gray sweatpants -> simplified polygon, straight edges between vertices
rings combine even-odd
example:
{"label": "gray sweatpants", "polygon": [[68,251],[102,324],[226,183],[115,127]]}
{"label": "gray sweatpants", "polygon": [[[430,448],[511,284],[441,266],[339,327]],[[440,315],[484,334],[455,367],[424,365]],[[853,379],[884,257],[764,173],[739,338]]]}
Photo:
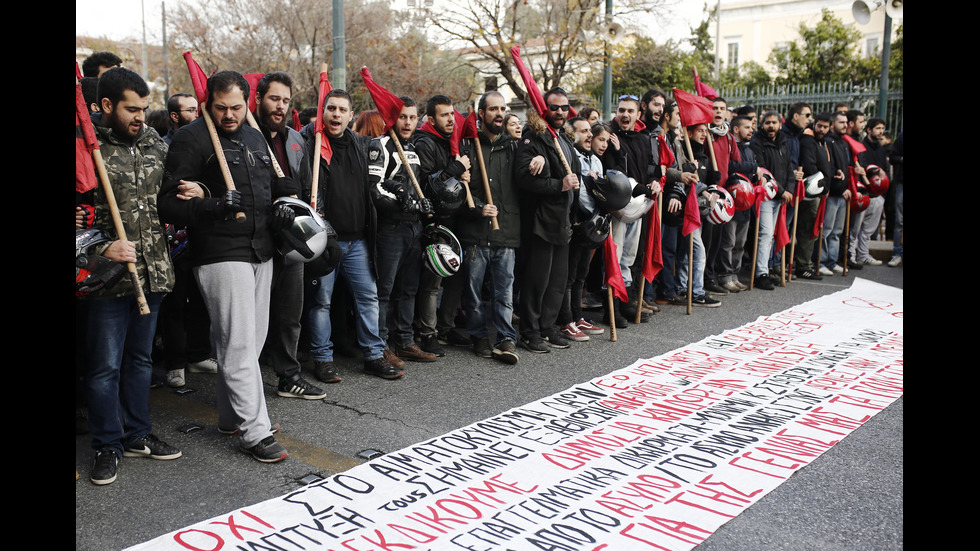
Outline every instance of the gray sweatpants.
{"label": "gray sweatpants", "polygon": [[211,319],[219,367],[216,390],[219,428],[239,427],[241,444],[251,447],[272,434],[258,358],[267,334],[269,315],[269,305],[273,267],[271,260],[262,263],[224,262],[195,267],[194,272]]}

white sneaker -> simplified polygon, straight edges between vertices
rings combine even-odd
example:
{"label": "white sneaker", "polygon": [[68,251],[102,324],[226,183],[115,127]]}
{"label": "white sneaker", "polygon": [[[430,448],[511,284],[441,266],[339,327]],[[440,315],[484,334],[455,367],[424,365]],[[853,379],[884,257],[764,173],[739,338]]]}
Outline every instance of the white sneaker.
{"label": "white sneaker", "polygon": [[882,261],[872,257],[868,257],[868,258],[862,261],[862,264],[874,266],[879,266],[883,264],[883,262]]}
{"label": "white sneaker", "polygon": [[902,264],[903,258],[901,255],[897,255],[892,257],[887,264],[890,267],[896,267]]}
{"label": "white sneaker", "polygon": [[833,273],[843,273],[844,270],[842,266],[840,265],[835,265],[832,270],[833,270]]}
{"label": "white sneaker", "polygon": [[185,382],[184,369],[176,369],[167,371],[166,379],[167,385],[173,388],[179,388],[185,386]]}
{"label": "white sneaker", "polygon": [[218,364],[215,358],[208,358],[197,362],[187,363],[187,370],[192,373],[208,373],[215,374],[218,370]]}
{"label": "white sneaker", "polygon": [[834,272],[829,269],[824,265],[820,265],[819,271],[820,275],[827,276],[833,276]]}

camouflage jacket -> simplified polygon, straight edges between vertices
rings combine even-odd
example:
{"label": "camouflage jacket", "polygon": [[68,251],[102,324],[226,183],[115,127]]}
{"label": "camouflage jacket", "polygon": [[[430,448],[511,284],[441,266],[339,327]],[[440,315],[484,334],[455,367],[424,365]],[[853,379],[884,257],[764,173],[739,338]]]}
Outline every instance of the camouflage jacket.
{"label": "camouflage jacket", "polygon": [[[136,243],[137,271],[144,292],[170,292],[173,288],[175,276],[163,225],[160,220],[157,208],[157,196],[163,180],[167,146],[155,131],[145,126],[131,144],[116,137],[108,127],[102,126],[100,117],[92,117],[103,159],[127,239]],[[116,233],[103,187],[99,185],[91,192],[96,214],[93,227],[101,229],[111,238],[116,239]],[[124,277],[119,283],[94,295],[93,298],[108,298],[134,294],[130,277]]]}

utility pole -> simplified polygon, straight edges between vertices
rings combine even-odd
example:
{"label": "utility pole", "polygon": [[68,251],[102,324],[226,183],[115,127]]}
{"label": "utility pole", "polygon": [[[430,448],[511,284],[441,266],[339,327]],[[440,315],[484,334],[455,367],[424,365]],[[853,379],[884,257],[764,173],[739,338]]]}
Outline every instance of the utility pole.
{"label": "utility pole", "polygon": [[333,15],[332,26],[332,38],[333,52],[332,57],[333,69],[333,73],[330,86],[347,90],[346,77],[345,36],[344,0],[332,0]]}

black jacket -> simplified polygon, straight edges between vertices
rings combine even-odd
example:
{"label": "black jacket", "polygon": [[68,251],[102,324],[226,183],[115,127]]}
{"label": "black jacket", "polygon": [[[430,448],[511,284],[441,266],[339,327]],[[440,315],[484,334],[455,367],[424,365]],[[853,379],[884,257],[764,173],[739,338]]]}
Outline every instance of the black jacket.
{"label": "black jacket", "polygon": [[[270,259],[276,252],[269,223],[272,201],[280,195],[273,187],[275,177],[266,141],[259,131],[245,124],[235,133],[229,136],[220,131],[217,132],[235,187],[244,197],[246,220],[238,223],[233,217],[217,218],[214,213],[216,204],[227,188],[204,119],[200,118],[175,132],[166,160],[166,172],[158,200],[161,221],[187,227],[190,242],[189,255],[193,265],[198,266],[206,264],[229,261],[262,262]],[[179,180],[196,181],[204,186],[207,197],[185,200],[177,198]]]}
{"label": "black jacket", "polygon": [[[553,136],[547,129],[539,133],[531,131],[524,134],[518,146],[514,177],[520,190],[520,206],[522,231],[526,234],[533,234],[553,245],[568,245],[571,235],[571,225],[569,215],[574,196],[575,190],[562,191],[562,180],[567,174],[558,154]],[[580,174],[579,162],[572,143],[563,133],[559,133],[559,140],[564,157],[567,161],[573,174]],[[531,175],[529,168],[531,159],[541,154],[546,160],[544,167],[539,175]]]}
{"label": "black jacket", "polygon": [[453,230],[462,245],[497,246],[516,248],[520,246],[520,235],[521,227],[519,194],[513,175],[513,165],[515,161],[515,150],[513,140],[507,132],[502,132],[492,144],[484,132],[480,131],[478,136],[487,174],[491,196],[494,204],[498,210],[497,219],[500,230],[492,230],[490,219],[482,216],[482,210],[487,201],[484,183],[475,147],[468,147],[471,169],[470,191],[474,202],[474,208],[470,209],[465,205],[460,211]]}
{"label": "black jacket", "polygon": [[794,193],[796,184],[794,173],[796,167],[792,166],[789,147],[784,134],[776,131],[775,139],[769,139],[765,132],[759,131],[754,134],[750,142],[749,146],[753,151],[759,166],[767,169],[774,176],[777,186],[777,197],[786,192]]}

